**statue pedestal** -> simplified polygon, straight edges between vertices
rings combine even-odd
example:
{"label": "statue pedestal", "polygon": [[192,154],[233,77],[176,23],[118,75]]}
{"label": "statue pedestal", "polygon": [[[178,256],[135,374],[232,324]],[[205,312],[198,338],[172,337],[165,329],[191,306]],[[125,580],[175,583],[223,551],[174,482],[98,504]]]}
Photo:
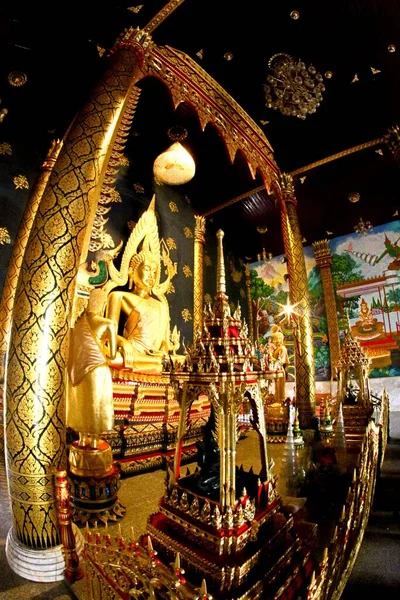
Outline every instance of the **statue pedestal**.
{"label": "statue pedestal", "polygon": [[[112,369],[115,430],[101,434],[111,446],[113,455],[119,462],[125,476],[162,467],[168,457],[173,455],[175,450],[180,408],[175,395],[175,391],[171,384],[171,374],[166,372],[156,375],[134,373],[125,369]],[[188,416],[190,425],[183,439],[183,462],[191,462],[197,454],[196,443],[202,436],[202,428],[207,422],[210,412],[210,402],[208,397],[199,395],[193,402]]]}
{"label": "statue pedestal", "polygon": [[123,517],[126,509],[119,503],[117,494],[120,486],[120,467],[113,462],[111,446],[101,439],[97,448],[79,446],[77,441],[72,443],[69,456],[69,472],[68,476],[70,489],[73,520],[82,524],[89,522],[101,521],[105,523],[109,520],[116,520]]}

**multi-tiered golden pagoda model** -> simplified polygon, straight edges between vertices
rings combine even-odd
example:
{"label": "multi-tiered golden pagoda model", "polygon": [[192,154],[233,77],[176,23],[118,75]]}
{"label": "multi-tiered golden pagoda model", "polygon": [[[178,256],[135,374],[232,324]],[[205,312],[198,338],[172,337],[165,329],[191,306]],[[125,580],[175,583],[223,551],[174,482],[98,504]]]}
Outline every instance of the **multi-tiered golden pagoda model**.
{"label": "multi-tiered golden pagoda model", "polygon": [[[148,530],[152,537],[154,546],[165,561],[173,561],[177,551],[190,581],[197,585],[206,577],[213,598],[263,598],[267,587],[272,597],[284,597],[289,587],[294,592],[300,587],[305,575],[310,569],[310,552],[295,533],[292,518],[286,518],[281,509],[281,500],[277,492],[276,481],[267,453],[267,438],[261,389],[267,380],[276,377],[276,373],[255,371],[256,359],[253,345],[248,338],[246,325],[242,322],[239,308],[232,316],[225,289],[225,275],[222,240],[224,232],[218,231],[217,293],[214,305],[205,308],[203,326],[188,353],[188,372],[173,375],[180,407],[180,423],[174,463],[169,469],[165,493],[158,512],[150,517]],[[200,446],[199,470],[182,477],[180,475],[182,444],[191,404],[200,395],[208,396],[212,406],[210,420],[205,428],[203,442]],[[239,431],[238,420],[241,404],[245,397],[252,407],[252,424],[259,436],[262,471],[258,474],[236,467],[236,449]],[[293,573],[299,574],[297,580],[292,577]]]}

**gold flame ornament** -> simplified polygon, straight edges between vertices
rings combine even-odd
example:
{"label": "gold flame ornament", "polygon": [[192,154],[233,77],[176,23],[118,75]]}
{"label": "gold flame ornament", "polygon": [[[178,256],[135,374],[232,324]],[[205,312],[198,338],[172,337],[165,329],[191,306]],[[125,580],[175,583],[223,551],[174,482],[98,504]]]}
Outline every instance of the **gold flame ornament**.
{"label": "gold flame ornament", "polygon": [[195,174],[195,163],[189,152],[184,148],[180,142],[174,142],[168,149],[156,158],[153,167],[153,173],[157,184],[176,185],[181,185],[191,180]]}

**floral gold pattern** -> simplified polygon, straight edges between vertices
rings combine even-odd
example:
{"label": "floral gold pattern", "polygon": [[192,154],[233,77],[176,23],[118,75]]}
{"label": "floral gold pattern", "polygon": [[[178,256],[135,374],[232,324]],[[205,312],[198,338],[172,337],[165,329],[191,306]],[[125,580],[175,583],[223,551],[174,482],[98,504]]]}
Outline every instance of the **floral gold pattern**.
{"label": "floral gold pattern", "polygon": [[120,160],[120,166],[127,167],[129,167],[130,163],[128,157],[126,156],[122,156]]}
{"label": "floral gold pattern", "polygon": [[178,213],[179,211],[176,203],[172,201],[170,201],[169,204],[170,211],[174,213]]}
{"label": "floral gold pattern", "polygon": [[211,294],[207,293],[204,296],[204,301],[207,305],[208,304],[212,303],[212,298]]}
{"label": "floral gold pattern", "polygon": [[166,241],[166,243],[169,249],[171,250],[173,249],[177,249],[177,246],[175,240],[172,238],[167,238]]}
{"label": "floral gold pattern", "polygon": [[184,265],[183,268],[183,272],[186,278],[191,277],[193,276],[192,271],[189,265]]}
{"label": "floral gold pattern", "polygon": [[12,155],[12,148],[10,144],[6,142],[2,142],[1,144],[0,142],[0,155]]}
{"label": "floral gold pattern", "polygon": [[15,189],[29,189],[29,184],[27,179],[25,175],[17,175],[19,176],[14,177],[13,182],[15,186]]}
{"label": "floral gold pattern", "polygon": [[143,194],[145,191],[144,187],[139,183],[135,183],[134,186],[135,191],[140,194]]}
{"label": "floral gold pattern", "polygon": [[99,55],[101,57],[103,56],[105,52],[105,48],[104,48],[98,44],[97,45],[96,47]]}
{"label": "floral gold pattern", "polygon": [[188,227],[185,227],[183,231],[186,238],[193,238],[193,234],[192,230]]}
{"label": "floral gold pattern", "polygon": [[185,322],[188,322],[192,320],[192,317],[191,313],[188,308],[184,308],[181,312],[182,317]]}
{"label": "floral gold pattern", "polygon": [[10,234],[9,233],[6,227],[0,227],[0,244],[10,244],[11,242]]}
{"label": "floral gold pattern", "polygon": [[166,292],[166,294],[171,294],[176,292],[174,291],[176,291],[174,286],[172,282],[170,282],[169,286]]}

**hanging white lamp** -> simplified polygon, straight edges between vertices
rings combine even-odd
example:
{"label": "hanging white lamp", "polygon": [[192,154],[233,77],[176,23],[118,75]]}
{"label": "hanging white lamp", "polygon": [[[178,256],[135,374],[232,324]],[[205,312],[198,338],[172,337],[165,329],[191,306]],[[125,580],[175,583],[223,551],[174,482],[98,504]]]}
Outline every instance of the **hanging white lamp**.
{"label": "hanging white lamp", "polygon": [[153,173],[157,184],[176,185],[181,185],[188,182],[194,177],[195,171],[195,163],[189,152],[184,148],[180,142],[187,138],[187,130],[175,127],[168,130],[168,134],[169,138],[175,141],[169,148],[155,159],[153,166]]}

